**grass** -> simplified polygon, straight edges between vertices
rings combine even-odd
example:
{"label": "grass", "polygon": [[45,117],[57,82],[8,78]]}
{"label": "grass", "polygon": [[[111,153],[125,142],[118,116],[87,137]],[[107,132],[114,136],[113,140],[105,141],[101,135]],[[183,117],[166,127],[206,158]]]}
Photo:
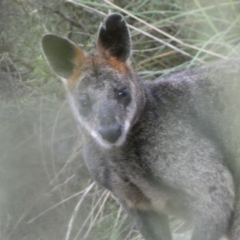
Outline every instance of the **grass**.
{"label": "grass", "polygon": [[[81,142],[78,138],[77,129],[65,102],[64,94],[60,85],[50,71],[42,54],[39,43],[41,36],[48,31],[63,36],[67,36],[89,52],[93,50],[97,37],[97,32],[99,24],[109,12],[119,12],[123,14],[129,25],[132,38],[132,64],[141,77],[146,80],[151,80],[173,71],[226,58],[239,56],[240,30],[240,18],[238,12],[240,2],[232,0],[220,0],[213,2],[205,0],[162,0],[110,1],[76,0],[54,1],[50,4],[38,2],[34,3],[29,0],[25,3],[20,1],[14,1],[13,9],[21,16],[16,23],[11,17],[8,36],[14,44],[10,49],[5,49],[0,58],[0,63],[5,64],[3,68],[8,77],[17,87],[11,95],[0,102],[0,143],[1,154],[0,158],[1,170],[0,199],[1,209],[0,216],[1,222],[0,235],[1,239],[37,239],[90,240],[94,239],[107,240],[140,240],[141,236],[133,228],[123,209],[118,206],[110,193],[101,189],[92,182],[79,153],[81,149]],[[176,232],[175,239],[186,239],[189,233],[181,235],[176,229],[183,223],[173,221],[172,225]],[[28,68],[32,69],[26,78],[23,73]],[[3,40],[5,32],[1,36]],[[11,85],[6,88],[12,89]],[[16,76],[12,74],[18,72]]]}

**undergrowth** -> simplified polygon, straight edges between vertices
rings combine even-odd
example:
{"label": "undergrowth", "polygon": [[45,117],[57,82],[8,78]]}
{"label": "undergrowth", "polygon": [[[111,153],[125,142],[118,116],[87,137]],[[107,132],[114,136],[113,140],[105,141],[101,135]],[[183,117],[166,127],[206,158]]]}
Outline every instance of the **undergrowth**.
{"label": "undergrowth", "polygon": [[[122,13],[130,27],[132,39],[132,64],[140,76],[145,80],[151,80],[173,71],[230,57],[235,58],[239,57],[240,39],[240,2],[232,0],[217,0],[213,1],[201,0],[172,0],[100,1],[86,0],[36,1],[30,0],[24,1],[14,0],[9,5],[3,0],[1,21],[0,44],[0,123],[1,129],[0,134],[1,194],[0,202],[1,206],[0,216],[1,222],[0,239],[36,239],[91,240],[96,239],[105,240],[141,240],[139,234],[132,226],[124,211],[116,202],[110,193],[101,189],[93,183],[81,158],[81,143],[75,124],[67,107],[61,84],[51,72],[41,51],[40,40],[43,34],[50,32],[67,37],[88,51],[93,51],[96,43],[98,27],[108,13],[117,12]],[[172,227],[175,233],[175,239],[186,239],[190,231],[184,232],[183,223],[172,219]]]}

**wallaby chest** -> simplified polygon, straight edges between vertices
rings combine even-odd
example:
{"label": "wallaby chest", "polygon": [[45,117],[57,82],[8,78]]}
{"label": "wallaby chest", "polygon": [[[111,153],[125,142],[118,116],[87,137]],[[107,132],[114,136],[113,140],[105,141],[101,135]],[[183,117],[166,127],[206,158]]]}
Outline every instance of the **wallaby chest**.
{"label": "wallaby chest", "polygon": [[229,188],[232,188],[231,179],[227,170],[222,164],[222,159],[221,154],[216,145],[199,133],[189,120],[191,116],[181,116],[181,106],[172,107],[172,111],[166,111],[169,107],[168,103],[165,105],[161,103],[161,107],[146,110],[141,119],[142,122],[133,127],[125,144],[120,148],[114,148],[107,150],[97,146],[93,140],[86,144],[84,151],[84,157],[90,172],[94,179],[102,185],[110,190],[117,198],[125,201],[129,206],[147,210],[154,210],[188,219],[189,218],[188,207],[191,201],[198,201],[199,196],[205,194],[211,189],[211,182],[206,180],[202,183],[201,190],[197,188],[205,175],[209,173],[224,180],[229,181]]}
{"label": "wallaby chest", "polygon": [[[160,133],[164,123],[160,120],[156,126],[157,119],[152,119],[147,128],[144,129],[144,123],[133,129],[133,133],[129,137],[130,141],[125,144],[122,148],[108,150],[104,150],[95,145],[94,141],[86,145],[84,151],[84,156],[91,175],[103,186],[107,188],[118,198],[123,200],[131,207],[135,207],[146,210],[155,210],[187,218],[186,213],[186,209],[184,199],[184,194],[181,190],[169,185],[169,183],[175,185],[168,181],[171,176],[166,176],[171,172],[169,164],[171,164],[167,158],[167,149],[172,151],[171,141],[169,136],[169,144],[165,139],[166,129],[161,137]],[[157,117],[159,113],[155,112],[152,117]],[[153,168],[157,168],[157,173],[154,172]],[[177,159],[177,153],[176,151],[174,154]]]}

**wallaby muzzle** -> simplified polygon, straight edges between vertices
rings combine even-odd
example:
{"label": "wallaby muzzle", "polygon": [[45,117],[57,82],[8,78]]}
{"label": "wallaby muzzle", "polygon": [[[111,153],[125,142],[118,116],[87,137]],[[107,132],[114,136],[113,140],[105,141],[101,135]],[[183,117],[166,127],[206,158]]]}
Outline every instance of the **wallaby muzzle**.
{"label": "wallaby muzzle", "polygon": [[117,102],[108,101],[104,103],[103,103],[100,109],[99,115],[98,116],[98,120],[99,124],[97,128],[98,133],[100,134],[102,138],[110,143],[114,143],[118,140],[122,133],[122,129],[121,125],[117,120],[118,117],[117,116],[118,111],[116,110],[118,109]]}
{"label": "wallaby muzzle", "polygon": [[121,125],[117,123],[113,123],[113,124],[106,126],[100,126],[98,129],[99,134],[103,137],[102,138],[110,143],[115,143],[121,135],[122,132]]}

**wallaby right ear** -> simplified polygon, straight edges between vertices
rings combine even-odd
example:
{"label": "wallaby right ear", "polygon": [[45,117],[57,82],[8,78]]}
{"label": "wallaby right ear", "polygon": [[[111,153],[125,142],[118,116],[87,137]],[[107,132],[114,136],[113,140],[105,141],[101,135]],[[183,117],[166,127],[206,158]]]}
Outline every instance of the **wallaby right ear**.
{"label": "wallaby right ear", "polygon": [[98,37],[98,41],[97,45],[98,47],[98,51],[100,55],[106,58],[110,58],[112,57],[119,61],[124,62],[128,59],[130,54],[131,48],[131,43],[130,36],[127,24],[122,15],[121,15],[117,13],[113,13],[108,16],[107,17],[102,25],[100,25]]}
{"label": "wallaby right ear", "polygon": [[81,67],[84,61],[84,54],[82,50],[75,44],[69,40],[52,34],[48,34],[42,37],[42,47],[45,55],[51,67],[56,74],[65,79],[68,79],[72,74],[77,67]]}

